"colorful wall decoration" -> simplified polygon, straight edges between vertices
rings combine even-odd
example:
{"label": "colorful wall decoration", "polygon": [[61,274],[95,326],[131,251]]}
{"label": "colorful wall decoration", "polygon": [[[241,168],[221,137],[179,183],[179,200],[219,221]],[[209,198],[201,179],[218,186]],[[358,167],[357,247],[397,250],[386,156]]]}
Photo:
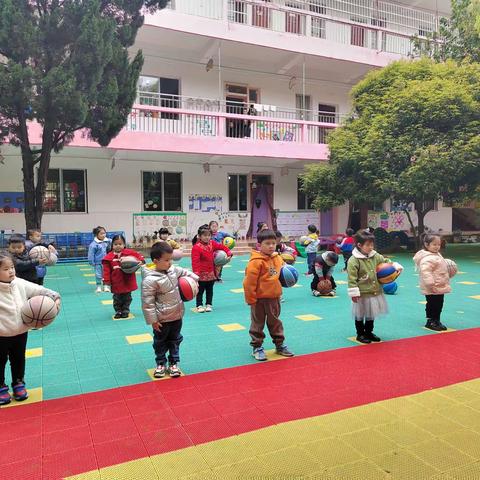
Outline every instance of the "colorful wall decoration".
{"label": "colorful wall decoration", "polygon": [[168,228],[173,239],[180,241],[185,241],[189,239],[187,232],[187,217],[185,213],[133,213],[133,233],[134,239],[133,244],[137,247],[150,247],[154,240],[154,232],[162,228]]}
{"label": "colorful wall decoration", "polygon": [[296,131],[298,127],[297,125],[280,126],[277,124],[261,121],[255,121],[256,135],[254,136],[258,139],[262,140],[285,141],[290,142],[294,141]]}
{"label": "colorful wall decoration", "polygon": [[23,192],[0,192],[0,213],[20,213],[24,212],[25,196]]}
{"label": "colorful wall decoration", "polygon": [[320,214],[314,211],[312,212],[279,212],[277,216],[277,227],[284,237],[290,236],[293,237],[299,237],[307,234],[307,227],[309,224],[313,224],[320,228]]}
{"label": "colorful wall decoration", "polygon": [[402,211],[382,212],[368,211],[368,226],[374,228],[382,228],[388,231],[410,231],[410,225],[406,213]]}

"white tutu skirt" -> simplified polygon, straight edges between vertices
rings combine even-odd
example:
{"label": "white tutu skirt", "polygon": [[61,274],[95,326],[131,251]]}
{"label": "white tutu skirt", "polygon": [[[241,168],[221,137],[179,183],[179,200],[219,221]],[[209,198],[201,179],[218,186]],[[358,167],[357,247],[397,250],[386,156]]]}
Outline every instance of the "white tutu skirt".
{"label": "white tutu skirt", "polygon": [[384,294],[380,294],[378,295],[366,296],[362,296],[358,299],[357,303],[352,302],[352,314],[353,318],[365,318],[374,319],[380,316],[388,313],[388,305],[385,298]]}

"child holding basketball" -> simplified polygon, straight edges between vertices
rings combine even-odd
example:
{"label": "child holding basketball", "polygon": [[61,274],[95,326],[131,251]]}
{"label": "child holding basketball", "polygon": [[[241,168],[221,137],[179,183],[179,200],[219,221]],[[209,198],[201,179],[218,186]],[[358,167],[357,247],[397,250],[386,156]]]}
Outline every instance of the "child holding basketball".
{"label": "child holding basketball", "polygon": [[448,330],[446,326],[442,324],[440,320],[444,302],[444,295],[451,292],[450,279],[446,261],[440,252],[441,244],[441,236],[432,234],[425,234],[422,239],[423,245],[423,249],[417,252],[413,259],[419,274],[421,292],[425,295],[426,301],[426,322],[425,327],[435,331],[441,331]]}
{"label": "child holding basketball", "polygon": [[146,323],[152,326],[154,335],[153,348],[155,353],[156,367],[153,374],[155,378],[163,378],[167,372],[167,351],[168,353],[168,372],[171,377],[179,377],[181,373],[177,365],[180,361],[179,346],[183,339],[181,334],[182,320],[185,309],[179,292],[178,281],[179,277],[189,276],[198,281],[198,276],[188,270],[172,264],[173,250],[168,243],[161,241],[154,244],[151,249],[151,259],[155,265],[155,269],[143,268],[142,293],[142,308]]}
{"label": "child holding basketball", "polygon": [[307,255],[307,260],[308,268],[307,275],[314,274],[314,265],[315,259],[317,255],[319,243],[318,234],[318,230],[316,226],[312,224],[307,226],[308,230],[307,241],[304,243],[305,247],[305,251]]}
{"label": "child holding basketball", "polygon": [[[211,312],[213,309],[213,288],[216,281],[218,279],[214,261],[214,256],[215,252],[220,250],[225,252],[230,258],[233,254],[226,246],[211,239],[212,234],[208,226],[201,226],[198,230],[197,237],[198,241],[193,247],[191,252],[192,270],[199,278],[199,291],[196,298],[197,313]],[[203,294],[206,293],[206,304],[204,308],[203,304]]]}
{"label": "child holding basketball", "polygon": [[[313,296],[317,297],[320,296],[335,296],[336,284],[333,275],[334,269],[338,262],[338,255],[334,252],[330,251],[326,251],[317,256],[314,263],[314,268],[313,279],[311,283],[311,288]],[[325,289],[325,292],[321,287],[319,290],[319,282],[323,280],[331,283],[324,282],[331,290]]]}
{"label": "child holding basketball", "polygon": [[346,237],[342,240],[339,246],[341,252],[343,256],[345,264],[344,271],[346,271],[349,258],[351,257],[355,242],[354,236],[354,230],[351,228],[347,228],[345,234],[346,232]]}
{"label": "child holding basketball", "polygon": [[[28,253],[33,248],[37,246],[42,246],[48,249],[51,254],[58,256],[58,253],[53,244],[47,244],[42,242],[42,234],[41,230],[37,229],[28,229],[27,232],[27,239],[25,243],[27,251]],[[38,265],[36,268],[38,281],[36,282],[40,285],[43,285],[44,281],[47,271],[46,265]]]}
{"label": "child holding basketball", "polygon": [[[392,263],[374,250],[374,236],[366,230],[360,230],[355,236],[356,245],[352,252],[352,256],[348,261],[347,269],[348,275],[348,293],[352,300],[352,310],[357,334],[356,338],[358,342],[366,344],[373,342],[378,342],[382,339],[373,333],[374,327],[374,322],[377,317],[389,313],[382,286],[377,279],[376,267],[382,263]],[[401,265],[394,261],[393,266],[399,271],[404,270]]]}
{"label": "child holding basketball", "polygon": [[249,331],[251,338],[250,344],[253,348],[253,355],[256,360],[261,361],[267,360],[263,345],[265,337],[264,329],[266,324],[272,340],[275,345],[277,354],[288,357],[294,356],[285,343],[285,339],[283,325],[279,317],[281,309],[280,300],[282,289],[279,278],[281,269],[284,263],[281,257],[276,251],[276,234],[270,230],[259,231],[257,239],[260,244],[260,251],[253,250],[246,268],[243,284],[246,303],[251,307],[251,323]]}
{"label": "child holding basketball", "polygon": [[169,238],[170,234],[169,230],[164,227],[159,229],[158,234],[161,241],[165,241],[166,242],[175,250],[181,249],[181,245],[173,239]]}
{"label": "child holding basketball", "polygon": [[38,266],[46,266],[47,261],[44,257],[40,257],[34,260],[30,258],[26,248],[24,236],[16,235],[12,235],[8,242],[8,250],[12,257],[18,277],[31,282],[39,284],[37,269]]}
{"label": "child holding basketball", "polygon": [[[89,264],[93,266],[95,270],[96,288],[96,293],[102,292],[103,272],[102,261],[106,254],[110,246],[111,241],[106,236],[106,228],[98,226],[93,229],[94,240],[89,244],[88,259]],[[111,290],[109,285],[104,285],[103,291],[110,292]]]}
{"label": "child holding basketball", "polygon": [[28,398],[28,393],[25,387],[24,377],[25,373],[25,358],[28,333],[28,327],[22,322],[21,309],[26,301],[37,295],[45,295],[51,297],[60,309],[60,297],[58,293],[20,278],[16,277],[14,264],[11,255],[0,253],[0,406],[12,402],[9,388],[5,383],[5,367],[9,359],[11,369],[13,398],[18,401],[22,401]]}
{"label": "child holding basketball", "polygon": [[130,306],[132,301],[132,297],[131,293],[138,289],[135,273],[126,273],[122,271],[121,266],[122,258],[129,256],[136,258],[140,263],[145,263],[143,256],[136,251],[126,248],[126,243],[125,238],[121,235],[116,235],[112,237],[111,250],[102,260],[104,285],[109,286],[113,294],[113,307],[115,311],[114,318],[128,318],[130,313]]}
{"label": "child holding basketball", "polygon": [[208,226],[211,231],[212,235],[212,240],[213,240],[219,243],[223,243],[223,240],[227,237],[232,237],[229,233],[222,231],[219,230],[219,226],[217,221],[213,220],[209,222]]}

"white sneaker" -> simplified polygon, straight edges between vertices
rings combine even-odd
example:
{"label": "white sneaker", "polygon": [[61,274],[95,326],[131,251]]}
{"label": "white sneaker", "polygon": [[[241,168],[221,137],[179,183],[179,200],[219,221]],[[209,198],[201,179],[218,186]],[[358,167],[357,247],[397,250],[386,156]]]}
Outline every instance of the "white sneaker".
{"label": "white sneaker", "polygon": [[111,293],[111,287],[108,285],[104,285],[103,290],[105,292]]}
{"label": "white sneaker", "polygon": [[102,286],[100,285],[98,285],[96,289],[96,293],[101,293],[102,291]]}
{"label": "white sneaker", "polygon": [[205,310],[205,312],[212,312],[213,309],[211,305],[206,305]]}
{"label": "white sneaker", "polygon": [[206,308],[202,306],[200,306],[196,308],[197,313],[204,313],[206,310]]}

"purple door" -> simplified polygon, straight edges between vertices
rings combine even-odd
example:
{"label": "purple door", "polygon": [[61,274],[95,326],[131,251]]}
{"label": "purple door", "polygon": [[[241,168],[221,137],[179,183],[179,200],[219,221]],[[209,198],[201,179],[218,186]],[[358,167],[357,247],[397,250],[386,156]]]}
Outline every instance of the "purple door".
{"label": "purple door", "polygon": [[276,229],[276,225],[273,216],[274,213],[272,205],[273,195],[273,185],[267,184],[269,185],[260,185],[256,188],[251,190],[251,197],[252,201],[251,210],[251,218],[250,227],[247,236],[250,238],[256,238],[257,226],[258,222],[266,222],[270,229]]}
{"label": "purple door", "polygon": [[333,211],[332,209],[330,210],[325,212],[321,212],[320,219],[320,234],[324,236],[334,235],[333,228]]}

